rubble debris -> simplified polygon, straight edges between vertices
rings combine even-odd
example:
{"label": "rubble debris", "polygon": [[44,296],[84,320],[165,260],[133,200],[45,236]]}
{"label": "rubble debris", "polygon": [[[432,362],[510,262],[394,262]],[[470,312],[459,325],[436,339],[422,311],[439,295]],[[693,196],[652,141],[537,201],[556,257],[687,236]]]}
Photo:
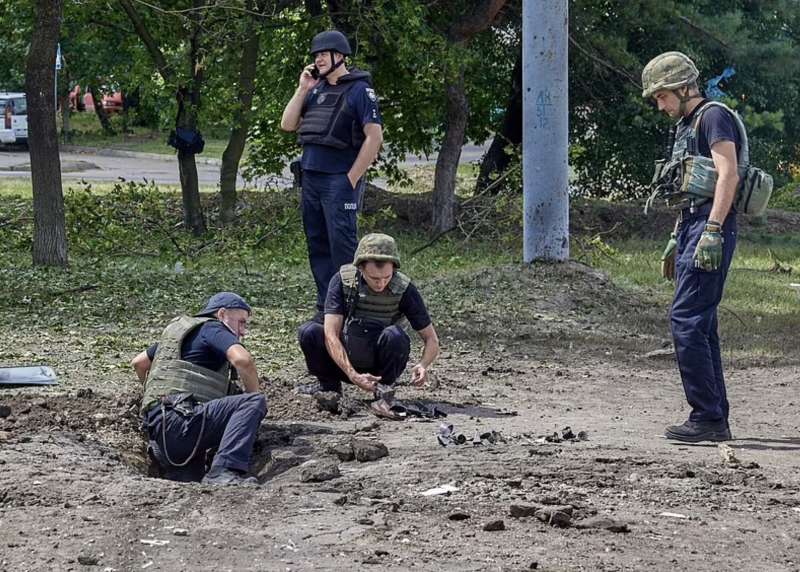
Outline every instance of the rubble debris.
{"label": "rubble debris", "polygon": [[269,461],[265,466],[258,474],[258,479],[261,481],[273,478],[280,474],[285,472],[292,468],[301,464],[306,459],[290,451],[276,451],[272,453]]}
{"label": "rubble debris", "polygon": [[321,391],[313,394],[313,398],[317,406],[320,411],[326,411],[332,414],[338,414],[341,395],[337,392],[331,391]]}
{"label": "rubble debris", "polygon": [[436,436],[437,440],[441,446],[446,447],[453,445],[463,445],[469,442],[474,446],[487,445],[493,445],[500,442],[506,442],[506,440],[499,431],[492,430],[486,431],[476,430],[474,437],[468,437],[462,433],[455,432],[453,424],[440,423]]}
{"label": "rubble debris", "polygon": [[573,442],[584,441],[588,440],[588,432],[584,431],[579,431],[576,435],[570,426],[562,428],[560,436],[558,432],[554,432],[551,434],[539,437],[537,441],[541,443],[545,442],[550,443]]}
{"label": "rubble debris", "polygon": [[301,482],[322,482],[338,478],[341,474],[339,470],[338,465],[333,459],[313,459],[300,464],[300,474],[299,478]]}
{"label": "rubble debris", "polygon": [[76,393],[76,397],[80,399],[91,399],[94,395],[93,389],[89,388],[79,388]]}
{"label": "rubble debris", "polygon": [[503,520],[495,520],[487,523],[483,526],[483,531],[500,531],[505,530],[505,525]]}
{"label": "rubble debris", "polygon": [[448,515],[448,520],[455,521],[461,521],[466,520],[470,518],[470,515],[464,512],[457,511]]}
{"label": "rubble debris", "polygon": [[421,493],[420,492],[421,496],[434,496],[443,495],[458,491],[460,489],[450,484],[440,485],[440,486],[429,489]]}
{"label": "rubble debris", "polygon": [[578,529],[602,529],[612,531],[610,532],[625,533],[630,532],[629,526],[625,523],[610,517],[597,515],[574,522],[574,527]]}
{"label": "rubble debris", "polygon": [[172,534],[176,536],[184,536],[182,537],[188,536],[189,531],[187,530],[189,529],[180,528],[177,528],[173,529]]}
{"label": "rubble debris", "polygon": [[718,446],[718,452],[722,460],[722,464],[727,466],[734,467],[738,467],[741,465],[741,461],[736,457],[733,449],[728,445],[724,443],[720,443]]}

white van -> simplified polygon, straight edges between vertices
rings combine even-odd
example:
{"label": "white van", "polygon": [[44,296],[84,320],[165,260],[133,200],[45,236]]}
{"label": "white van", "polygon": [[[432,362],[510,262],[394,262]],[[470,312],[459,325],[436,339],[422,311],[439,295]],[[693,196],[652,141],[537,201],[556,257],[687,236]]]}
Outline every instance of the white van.
{"label": "white van", "polygon": [[27,103],[25,93],[12,93],[0,92],[0,143],[7,144],[12,144],[16,143],[27,144],[28,133],[27,114]]}

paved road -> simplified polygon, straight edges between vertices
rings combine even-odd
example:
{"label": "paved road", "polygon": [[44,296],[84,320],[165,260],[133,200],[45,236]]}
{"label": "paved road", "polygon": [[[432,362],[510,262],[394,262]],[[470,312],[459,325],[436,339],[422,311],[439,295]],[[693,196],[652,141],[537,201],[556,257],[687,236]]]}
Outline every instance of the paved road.
{"label": "paved road", "polygon": [[[141,181],[145,179],[155,182],[160,185],[179,185],[178,165],[175,156],[146,153],[140,153],[112,150],[83,150],[72,146],[61,151],[62,176],[64,180],[72,181],[84,179],[88,181],[116,182],[121,179]],[[0,177],[11,178],[30,178],[29,156],[26,149],[0,149]],[[197,163],[198,175],[201,186],[214,186],[219,184],[220,161],[215,159],[205,159],[198,155]],[[479,160],[486,148],[469,145],[462,152],[461,163],[467,163]],[[429,157],[408,156],[404,164],[408,165],[433,164],[437,158],[433,155]],[[280,179],[260,179],[254,182],[258,186],[276,182],[282,185],[290,183],[291,177],[288,168]],[[244,182],[240,176],[239,187],[243,186]]]}

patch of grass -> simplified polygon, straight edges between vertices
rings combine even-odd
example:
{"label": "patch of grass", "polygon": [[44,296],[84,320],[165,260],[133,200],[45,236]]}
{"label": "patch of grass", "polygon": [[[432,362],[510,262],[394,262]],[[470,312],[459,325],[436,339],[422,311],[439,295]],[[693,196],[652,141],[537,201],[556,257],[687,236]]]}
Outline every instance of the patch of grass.
{"label": "patch of grass", "polygon": [[[70,117],[70,126],[72,133],[71,145],[139,152],[174,155],[175,150],[167,144],[169,132],[140,127],[130,127],[131,133],[123,133],[122,119],[119,114],[111,116],[112,124],[118,133],[112,136],[106,135],[102,130],[96,117],[93,112],[73,113]],[[202,130],[205,141],[205,149],[199,157],[220,159],[227,144],[227,135],[223,130],[217,129]]]}
{"label": "patch of grass", "polygon": [[[726,351],[735,352],[739,363],[770,363],[776,360],[797,359],[796,349],[786,341],[797,337],[797,325],[800,321],[800,297],[788,286],[794,273],[800,272],[800,238],[792,236],[751,239],[743,235],[738,243],[719,313],[721,333]],[[596,256],[592,263],[609,273],[615,283],[642,296],[652,296],[668,309],[674,290],[673,284],[660,277],[660,258],[664,245],[661,241],[628,240],[611,243],[616,252],[611,256]],[[794,271],[791,275],[773,271],[776,257]],[[665,318],[665,338],[668,334],[668,323]]]}

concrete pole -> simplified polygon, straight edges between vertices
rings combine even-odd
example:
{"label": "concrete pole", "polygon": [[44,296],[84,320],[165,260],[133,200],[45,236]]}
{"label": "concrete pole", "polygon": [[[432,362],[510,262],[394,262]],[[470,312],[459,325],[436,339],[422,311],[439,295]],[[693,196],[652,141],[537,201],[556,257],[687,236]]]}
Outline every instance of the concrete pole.
{"label": "concrete pole", "polygon": [[568,0],[523,0],[523,136],[524,244],[523,259],[527,263],[537,260],[563,261],[569,258],[568,143],[568,62],[567,53],[568,31]]}

